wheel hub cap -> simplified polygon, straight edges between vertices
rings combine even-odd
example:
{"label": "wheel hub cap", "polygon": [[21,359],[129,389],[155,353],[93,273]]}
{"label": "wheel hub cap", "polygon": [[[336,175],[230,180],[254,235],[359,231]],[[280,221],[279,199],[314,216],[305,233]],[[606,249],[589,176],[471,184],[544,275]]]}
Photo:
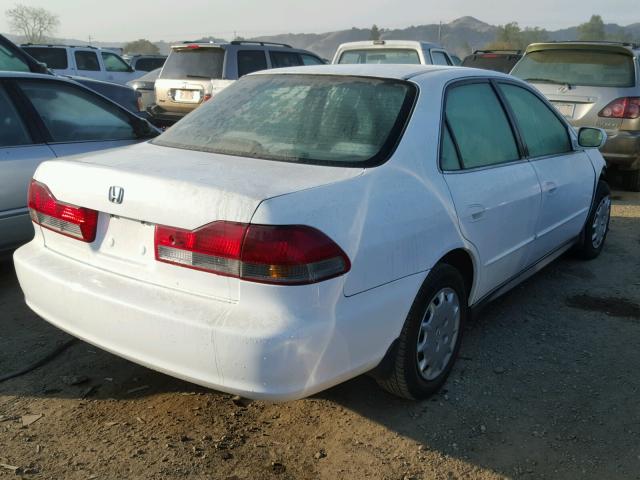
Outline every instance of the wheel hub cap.
{"label": "wheel hub cap", "polygon": [[592,246],[597,249],[603,242],[605,238],[608,226],[610,214],[611,201],[609,196],[605,196],[600,202],[596,210],[592,226]]}

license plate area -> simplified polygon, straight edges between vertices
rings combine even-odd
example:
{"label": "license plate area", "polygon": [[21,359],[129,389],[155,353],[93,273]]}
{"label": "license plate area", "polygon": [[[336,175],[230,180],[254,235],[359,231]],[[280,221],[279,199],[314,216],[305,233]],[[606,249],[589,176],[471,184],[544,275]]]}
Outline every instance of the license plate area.
{"label": "license plate area", "polygon": [[178,102],[189,103],[200,103],[202,96],[201,91],[192,89],[175,89],[173,92],[173,97],[174,101]]}
{"label": "license plate area", "polygon": [[574,117],[576,105],[572,103],[565,103],[553,102],[554,105],[557,110],[566,118],[572,118]]}
{"label": "license plate area", "polygon": [[154,259],[153,241],[154,237],[154,226],[150,224],[138,221],[111,215],[105,215],[101,214],[101,217],[106,217],[103,222],[99,222],[99,227],[98,236],[101,240],[99,249],[101,254],[139,264],[143,264],[148,263]]}

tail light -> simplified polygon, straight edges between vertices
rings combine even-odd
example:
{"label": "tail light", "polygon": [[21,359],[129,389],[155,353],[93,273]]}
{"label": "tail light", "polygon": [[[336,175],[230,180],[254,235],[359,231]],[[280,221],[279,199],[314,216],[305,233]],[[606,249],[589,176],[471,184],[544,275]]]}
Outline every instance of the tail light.
{"label": "tail light", "polygon": [[205,102],[211,99],[212,98],[212,94],[208,94],[208,93],[203,96],[203,102]]}
{"label": "tail light", "polygon": [[142,112],[144,109],[142,98],[142,94],[136,90],[135,92],[136,94],[136,102],[138,111]]}
{"label": "tail light", "polygon": [[640,117],[640,97],[623,97],[615,100],[610,103],[598,113],[599,117],[622,119],[636,119]]}
{"label": "tail light", "polygon": [[342,249],[323,233],[312,227],[297,225],[270,226],[218,221],[194,230],[188,230],[156,225],[155,236],[155,254],[158,261],[255,282],[283,285],[298,285],[314,283],[341,275],[349,271],[350,261]]}
{"label": "tail light", "polygon": [[64,203],[57,200],[45,184],[32,179],[29,189],[28,202],[31,218],[35,223],[58,233],[89,243],[95,241],[98,215],[97,211]]}

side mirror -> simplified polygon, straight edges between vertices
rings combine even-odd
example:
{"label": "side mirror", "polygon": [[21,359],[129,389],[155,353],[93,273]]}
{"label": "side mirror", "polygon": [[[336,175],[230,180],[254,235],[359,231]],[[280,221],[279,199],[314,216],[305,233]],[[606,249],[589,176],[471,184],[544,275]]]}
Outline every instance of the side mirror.
{"label": "side mirror", "polygon": [[578,143],[581,147],[588,148],[601,148],[605,144],[607,139],[607,135],[604,130],[599,128],[584,127],[579,129],[578,134]]}
{"label": "side mirror", "polygon": [[46,63],[42,62],[37,62],[35,69],[37,71],[33,73],[50,74],[49,69]]}

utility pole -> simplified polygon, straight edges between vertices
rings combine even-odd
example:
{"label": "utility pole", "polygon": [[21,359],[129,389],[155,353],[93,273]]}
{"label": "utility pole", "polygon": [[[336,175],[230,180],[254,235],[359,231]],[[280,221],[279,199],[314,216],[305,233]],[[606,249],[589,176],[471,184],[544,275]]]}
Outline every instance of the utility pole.
{"label": "utility pole", "polygon": [[439,22],[438,31],[438,44],[441,44],[442,25],[442,21]]}

